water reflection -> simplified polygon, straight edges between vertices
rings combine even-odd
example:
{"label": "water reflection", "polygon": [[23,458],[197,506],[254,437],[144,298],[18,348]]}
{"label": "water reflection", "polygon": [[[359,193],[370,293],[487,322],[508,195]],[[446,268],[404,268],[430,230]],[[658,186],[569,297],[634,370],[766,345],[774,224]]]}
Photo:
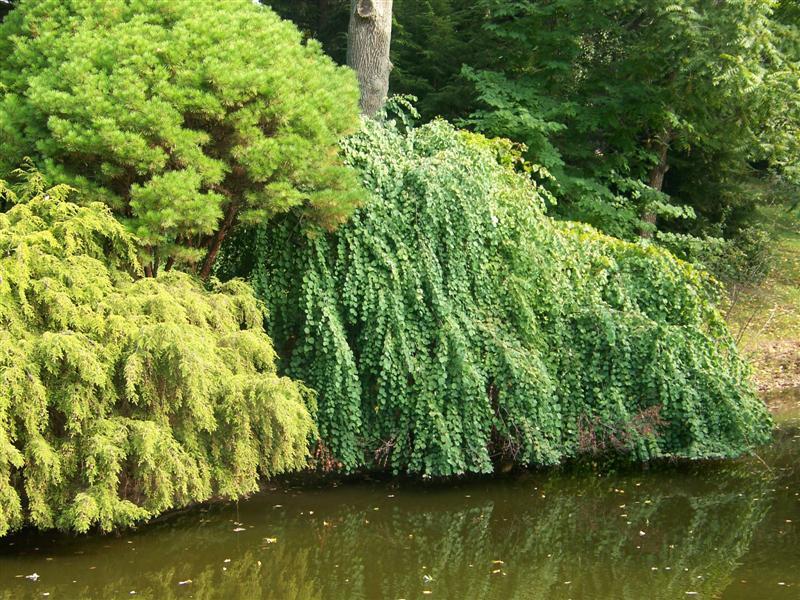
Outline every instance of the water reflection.
{"label": "water reflection", "polygon": [[[436,597],[440,598],[615,599],[718,597],[799,598],[800,534],[800,475],[795,466],[800,456],[800,434],[794,421],[784,421],[775,444],[759,458],[718,465],[693,465],[599,476],[595,474],[538,474],[458,485],[425,487],[380,483],[343,485],[334,489],[280,489],[239,504],[192,513],[118,537],[29,536],[0,542],[0,598],[77,598],[140,598],[255,599],[359,599]],[[35,573],[40,576],[36,582],[23,577]]]}

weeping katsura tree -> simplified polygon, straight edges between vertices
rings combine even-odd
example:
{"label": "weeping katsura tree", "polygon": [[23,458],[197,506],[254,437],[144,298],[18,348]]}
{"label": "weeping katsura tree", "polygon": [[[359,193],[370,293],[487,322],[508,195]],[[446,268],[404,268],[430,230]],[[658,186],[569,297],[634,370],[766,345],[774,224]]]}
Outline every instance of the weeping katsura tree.
{"label": "weeping katsura tree", "polygon": [[15,193],[0,181],[0,297],[0,535],[25,525],[78,531],[127,525],[171,509],[214,498],[237,498],[257,490],[259,478],[305,466],[308,440],[316,431],[309,411],[314,399],[305,387],[276,374],[274,349],[263,329],[264,309],[244,282],[212,283],[209,291],[187,274],[173,272],[141,279],[135,240],[103,204],[76,205],[69,200],[71,189],[63,185],[47,189],[40,176],[29,173],[24,191]]}
{"label": "weeping katsura tree", "polygon": [[516,170],[523,166],[513,146],[455,130],[442,120],[409,131],[393,121],[371,123],[344,144],[346,158],[373,197],[348,223],[333,233],[306,231],[291,216],[230,248],[232,261],[245,265],[256,247],[252,281],[271,309],[270,329],[287,373],[318,390],[321,453],[345,468],[382,466],[398,471],[436,475],[492,471],[497,460],[512,460],[520,464],[552,464],[587,451],[624,451],[641,460],[664,456],[713,457],[738,455],[769,438],[770,420],[748,381],[749,373],[715,305],[715,285],[702,272],[647,242],[635,244],[608,237],[587,226],[553,221],[545,215],[540,191]]}

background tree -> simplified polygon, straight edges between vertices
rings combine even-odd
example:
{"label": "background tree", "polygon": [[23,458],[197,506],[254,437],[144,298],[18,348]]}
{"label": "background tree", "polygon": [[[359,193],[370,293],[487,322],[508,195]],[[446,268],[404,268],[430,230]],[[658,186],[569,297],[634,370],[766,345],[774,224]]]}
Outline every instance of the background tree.
{"label": "background tree", "polygon": [[[747,222],[761,193],[753,186],[766,171],[793,172],[798,161],[796,92],[798,52],[790,31],[796,31],[795,2],[715,2],[703,0],[628,2],[621,0],[592,5],[572,0],[501,2],[497,0],[394,0],[391,92],[415,94],[424,120],[439,115],[490,134],[509,137],[529,146],[528,157],[551,174],[548,185],[559,200],[553,214],[589,222],[612,234],[629,238],[654,232],[654,216],[661,216],[657,229],[685,234],[734,236]],[[283,15],[302,22],[308,36],[319,36],[333,53],[343,54],[342,40],[314,27],[318,2],[302,1],[279,7]],[[336,1],[326,6],[342,20],[344,6]]]}
{"label": "background tree", "polygon": [[293,207],[302,206],[308,219],[331,226],[340,223],[360,197],[351,174],[339,164],[337,141],[358,126],[357,87],[352,74],[326,57],[317,43],[302,44],[300,32],[269,10],[246,0],[233,0],[224,4],[178,0],[167,3],[158,1],[24,0],[0,26],[0,85],[5,91],[0,102],[0,172],[7,172],[29,155],[50,175],[80,185],[86,198],[105,200],[145,244],[143,262],[148,275],[175,264],[193,265],[204,278],[210,274],[221,243],[236,224],[260,222]]}
{"label": "background tree", "polygon": [[351,0],[259,0],[261,4],[269,6],[284,18],[289,19],[299,27],[306,38],[312,38],[318,40],[323,46],[325,52],[341,65],[346,65],[348,32],[350,18]]}
{"label": "background tree", "polygon": [[416,107],[424,121],[439,116],[452,120],[460,119],[475,110],[477,102],[473,83],[462,74],[462,66],[466,64],[476,68],[486,67],[501,50],[495,46],[495,38],[483,31],[487,10],[474,0],[394,0],[395,22],[392,43],[392,60],[391,89],[393,93],[411,94],[417,98]]}
{"label": "background tree", "polygon": [[[555,171],[567,215],[598,224],[618,235],[628,236],[639,228],[652,233],[656,213],[668,218],[686,215],[670,207],[670,203],[690,204],[701,212],[715,210],[714,204],[747,176],[751,162],[761,154],[761,128],[772,116],[768,109],[777,90],[770,84],[768,69],[776,49],[770,2],[649,1],[644,3],[614,2],[590,5],[572,0],[511,3],[483,0],[488,16],[486,28],[502,45],[505,58],[494,67],[470,72],[484,106],[471,117],[470,124],[496,135],[507,135],[529,144],[536,160],[544,150],[544,164]],[[699,183],[703,193],[692,194],[691,185]],[[680,168],[689,160],[697,170]],[[702,184],[704,179],[715,182],[714,189]],[[635,226],[630,213],[644,222]]]}
{"label": "background tree", "polygon": [[393,0],[352,0],[348,34],[347,64],[354,69],[358,77],[361,96],[360,103],[362,113],[372,117],[382,107],[388,96],[391,66],[390,53],[392,30],[392,12]]}

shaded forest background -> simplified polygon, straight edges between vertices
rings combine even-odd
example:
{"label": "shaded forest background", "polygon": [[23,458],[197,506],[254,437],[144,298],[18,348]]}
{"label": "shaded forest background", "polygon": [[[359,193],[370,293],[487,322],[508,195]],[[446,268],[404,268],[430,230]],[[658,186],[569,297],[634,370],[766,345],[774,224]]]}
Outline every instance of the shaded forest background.
{"label": "shaded forest background", "polygon": [[[413,94],[422,122],[441,116],[463,127],[524,143],[530,172],[550,192],[552,215],[587,222],[623,240],[651,236],[681,257],[702,264],[727,283],[758,282],[771,266],[768,230],[755,216],[759,205],[795,208],[798,189],[798,131],[800,104],[797,86],[800,9],[794,1],[770,3],[666,1],[585,3],[574,0],[518,1],[480,0],[395,0],[390,94]],[[327,53],[340,63],[345,63],[350,0],[264,0],[281,15],[294,21],[307,35],[321,41]]]}

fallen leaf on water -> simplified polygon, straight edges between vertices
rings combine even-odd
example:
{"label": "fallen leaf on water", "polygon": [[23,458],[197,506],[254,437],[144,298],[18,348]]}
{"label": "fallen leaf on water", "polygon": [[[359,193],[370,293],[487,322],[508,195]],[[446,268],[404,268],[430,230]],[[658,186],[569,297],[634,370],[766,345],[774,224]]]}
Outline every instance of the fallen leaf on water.
{"label": "fallen leaf on water", "polygon": [[273,538],[267,537],[263,540],[268,544],[276,543],[278,541],[277,538]]}
{"label": "fallen leaf on water", "polygon": [[179,583],[177,584],[181,586],[187,585],[192,583],[192,580],[190,579],[182,581],[177,582]]}
{"label": "fallen leaf on water", "polygon": [[246,529],[242,527],[237,527],[233,529],[233,532],[238,532],[245,531]]}

